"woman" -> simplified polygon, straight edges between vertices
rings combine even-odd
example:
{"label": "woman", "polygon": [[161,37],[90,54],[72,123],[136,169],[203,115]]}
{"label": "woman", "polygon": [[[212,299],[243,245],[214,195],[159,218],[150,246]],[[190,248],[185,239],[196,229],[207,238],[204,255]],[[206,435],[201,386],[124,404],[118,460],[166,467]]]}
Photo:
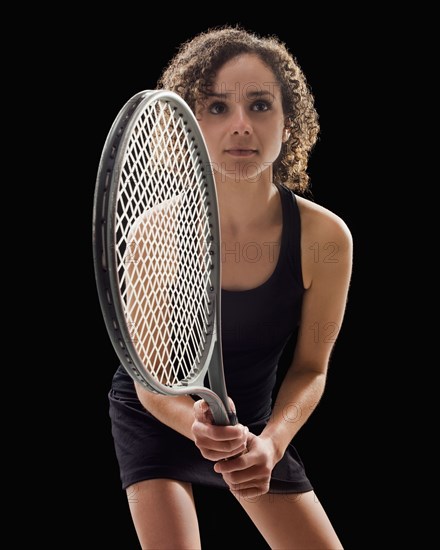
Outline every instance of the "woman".
{"label": "woman", "polygon": [[[173,397],[151,394],[136,385],[121,367],[116,371],[109,397],[113,434],[123,487],[127,491],[132,517],[142,548],[200,548],[200,537],[191,484],[229,488],[272,548],[335,549],[343,547],[316,495],[292,440],[311,414],[323,394],[330,356],[345,310],[352,265],[352,241],[349,229],[339,217],[305,197],[310,183],[306,165],[320,130],[313,96],[295,59],[276,37],[262,38],[236,27],[223,27],[202,33],[183,45],[161,76],[157,86],[179,93],[195,112],[208,147],[215,175],[221,221],[222,253],[222,342],[227,389],[241,422],[234,426],[213,426],[206,403],[189,396]],[[278,361],[288,340],[297,338],[291,364],[275,393]],[[334,243],[333,262],[318,262],[309,248]]]}

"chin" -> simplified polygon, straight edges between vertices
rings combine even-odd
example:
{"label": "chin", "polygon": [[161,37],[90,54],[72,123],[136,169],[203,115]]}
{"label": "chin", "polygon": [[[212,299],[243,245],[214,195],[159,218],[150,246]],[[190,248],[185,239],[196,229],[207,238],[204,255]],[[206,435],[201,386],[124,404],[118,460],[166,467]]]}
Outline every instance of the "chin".
{"label": "chin", "polygon": [[261,176],[268,168],[266,167],[262,167],[260,163],[248,160],[247,162],[235,162],[221,163],[217,164],[213,161],[212,165],[217,177],[219,177],[221,182],[227,180],[237,182],[255,182],[259,180]]}

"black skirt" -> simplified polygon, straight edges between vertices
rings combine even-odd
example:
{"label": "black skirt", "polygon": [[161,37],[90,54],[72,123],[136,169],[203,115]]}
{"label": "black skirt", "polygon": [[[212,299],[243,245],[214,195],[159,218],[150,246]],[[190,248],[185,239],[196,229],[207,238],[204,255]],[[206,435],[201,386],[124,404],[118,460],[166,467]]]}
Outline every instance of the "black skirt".
{"label": "black skirt", "polygon": [[[166,478],[212,487],[229,489],[221,475],[214,471],[215,462],[205,459],[192,441],[160,422],[143,407],[138,398],[131,378],[121,366],[115,373],[109,395],[109,411],[116,454],[119,465],[122,488],[125,489],[133,484],[147,479]],[[300,493],[312,490],[312,486],[306,475],[303,463],[294,446],[290,444],[283,457],[273,469],[269,493]],[[248,425],[250,431],[257,436],[261,433],[269,419],[265,419]]]}

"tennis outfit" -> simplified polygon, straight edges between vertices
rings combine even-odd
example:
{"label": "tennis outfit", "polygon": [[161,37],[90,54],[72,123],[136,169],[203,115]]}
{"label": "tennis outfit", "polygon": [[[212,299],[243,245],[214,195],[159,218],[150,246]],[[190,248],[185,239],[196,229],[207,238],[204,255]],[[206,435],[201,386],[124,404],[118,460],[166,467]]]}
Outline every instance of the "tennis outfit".
{"label": "tennis outfit", "polygon": [[[280,254],[273,273],[266,282],[255,288],[243,291],[222,290],[222,348],[227,392],[234,402],[240,423],[247,426],[252,433],[260,435],[270,417],[273,395],[280,382],[277,378],[277,366],[285,346],[297,334],[304,290],[301,267],[300,232],[300,216],[295,194],[286,187],[278,185],[282,205],[283,223]],[[194,442],[163,424],[145,409],[137,397],[132,379],[120,365],[114,376],[109,394],[111,426],[123,489],[136,482],[154,478],[168,478],[207,486],[228,488],[221,475],[213,471],[214,462],[203,458]],[[272,493],[298,493],[312,490],[312,486],[306,475],[302,461],[294,446],[290,443],[283,457],[273,469],[270,487]]]}

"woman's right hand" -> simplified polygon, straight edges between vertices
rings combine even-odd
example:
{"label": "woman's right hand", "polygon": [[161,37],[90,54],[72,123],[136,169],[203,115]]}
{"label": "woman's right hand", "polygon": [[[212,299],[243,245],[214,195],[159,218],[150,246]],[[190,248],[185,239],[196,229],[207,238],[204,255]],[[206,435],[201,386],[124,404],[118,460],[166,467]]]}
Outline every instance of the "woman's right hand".
{"label": "woman's right hand", "polygon": [[[204,458],[208,459],[215,462],[233,457],[240,454],[246,450],[249,431],[247,427],[240,424],[225,426],[220,426],[213,424],[213,418],[208,405],[203,399],[194,402],[194,421],[191,428],[195,443]],[[230,400],[232,410],[236,410],[231,399]]]}

